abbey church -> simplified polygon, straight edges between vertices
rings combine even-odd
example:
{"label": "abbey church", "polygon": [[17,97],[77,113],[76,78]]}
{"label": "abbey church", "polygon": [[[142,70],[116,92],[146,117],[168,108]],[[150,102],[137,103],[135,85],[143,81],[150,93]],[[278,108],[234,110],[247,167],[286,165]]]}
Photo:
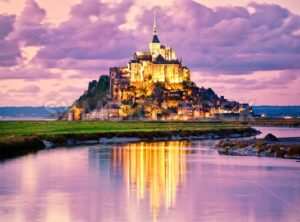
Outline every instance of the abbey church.
{"label": "abbey church", "polygon": [[190,81],[190,72],[188,68],[182,65],[182,61],[179,61],[174,50],[170,47],[161,44],[157,33],[156,20],[154,17],[153,38],[149,45],[149,51],[139,51],[135,52],[134,57],[128,64],[127,66],[121,67],[115,67],[110,69],[111,93],[112,91],[113,99],[120,101],[130,99],[130,91],[129,93],[130,86],[137,87],[148,87],[148,91],[152,83],[164,83],[172,90],[178,90],[182,88],[181,86],[184,81]]}

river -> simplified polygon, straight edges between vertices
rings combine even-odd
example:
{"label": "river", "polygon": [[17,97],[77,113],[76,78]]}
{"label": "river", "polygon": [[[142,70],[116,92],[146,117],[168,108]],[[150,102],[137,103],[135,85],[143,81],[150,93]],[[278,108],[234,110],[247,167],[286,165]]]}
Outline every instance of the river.
{"label": "river", "polygon": [[[220,155],[211,148],[216,141],[206,140],[198,141],[141,142],[137,143],[102,145],[47,150],[10,160],[0,162],[0,222],[32,222],[39,221],[43,222],[124,221],[134,222],[159,221],[220,221],[224,222],[235,221],[300,221],[300,161],[271,158],[224,156]],[[283,128],[272,129],[282,136],[300,135],[300,128],[293,129],[295,134],[285,133]],[[258,128],[264,133],[268,132],[269,128]]]}

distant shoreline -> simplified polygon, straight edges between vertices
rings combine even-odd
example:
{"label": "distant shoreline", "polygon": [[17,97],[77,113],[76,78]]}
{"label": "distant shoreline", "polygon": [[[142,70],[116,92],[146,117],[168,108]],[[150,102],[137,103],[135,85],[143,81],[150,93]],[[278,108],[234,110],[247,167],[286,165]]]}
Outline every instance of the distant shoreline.
{"label": "distant shoreline", "polygon": [[56,118],[52,118],[48,117],[50,118],[44,117],[3,117],[5,118],[0,118],[0,121],[55,121],[58,119]]}

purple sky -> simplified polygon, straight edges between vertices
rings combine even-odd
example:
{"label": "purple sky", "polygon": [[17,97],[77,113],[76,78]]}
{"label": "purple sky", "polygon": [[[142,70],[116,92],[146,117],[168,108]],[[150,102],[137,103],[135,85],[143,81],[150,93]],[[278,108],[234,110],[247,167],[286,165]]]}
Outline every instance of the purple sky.
{"label": "purple sky", "polygon": [[268,0],[249,3],[241,1],[231,1],[232,5],[218,3],[210,4],[208,0],[195,2],[188,0],[165,1],[161,6],[158,1],[116,0],[91,0],[73,1],[67,0],[61,4],[56,0],[51,1],[17,0],[13,3],[8,0],[0,0],[0,106],[13,105],[51,105],[56,106],[69,104],[81,94],[90,80],[97,79],[100,74],[108,74],[109,67],[125,65],[136,50],[146,50],[151,39],[153,16],[153,10],[157,12],[158,32],[161,42],[174,48],[183,61],[191,70],[193,80],[200,86],[211,87],[220,95],[242,102],[248,102],[252,105],[300,105],[300,2],[294,1]]}

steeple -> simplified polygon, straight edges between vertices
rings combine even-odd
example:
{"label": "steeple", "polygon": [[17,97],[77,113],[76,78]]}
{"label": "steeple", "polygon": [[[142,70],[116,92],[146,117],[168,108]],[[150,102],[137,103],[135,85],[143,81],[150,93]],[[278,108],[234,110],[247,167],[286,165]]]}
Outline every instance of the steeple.
{"label": "steeple", "polygon": [[157,31],[156,18],[156,14],[154,11],[154,19],[153,34],[153,38],[152,43],[160,43],[159,39],[158,38]]}

